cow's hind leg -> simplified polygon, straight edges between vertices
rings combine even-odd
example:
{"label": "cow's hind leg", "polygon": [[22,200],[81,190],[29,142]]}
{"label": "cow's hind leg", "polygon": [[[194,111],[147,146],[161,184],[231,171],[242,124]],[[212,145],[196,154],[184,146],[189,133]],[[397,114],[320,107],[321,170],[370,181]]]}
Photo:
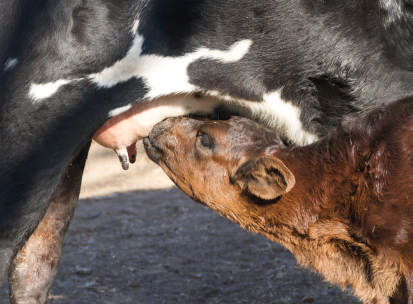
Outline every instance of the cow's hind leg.
{"label": "cow's hind leg", "polygon": [[58,269],[62,251],[64,237],[77,205],[80,190],[83,171],[90,145],[90,142],[78,155],[67,170],[58,188],[54,194],[46,213],[36,229],[16,256],[11,266],[9,273],[9,287],[11,303],[19,303],[30,304],[47,303],[51,286]]}

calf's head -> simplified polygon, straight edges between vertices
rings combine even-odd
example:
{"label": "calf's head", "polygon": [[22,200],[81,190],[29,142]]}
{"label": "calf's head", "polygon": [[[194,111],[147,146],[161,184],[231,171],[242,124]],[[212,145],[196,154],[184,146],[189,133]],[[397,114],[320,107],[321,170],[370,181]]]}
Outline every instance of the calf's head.
{"label": "calf's head", "polygon": [[194,200],[204,204],[221,213],[233,212],[237,209],[248,209],[252,197],[262,201],[275,199],[291,190],[295,182],[294,176],[284,163],[273,155],[277,150],[286,148],[281,139],[273,132],[246,118],[236,117],[223,121],[198,120],[184,117],[166,119],[154,126],[148,138],[144,139],[145,148],[149,157],[162,168],[178,187]]}

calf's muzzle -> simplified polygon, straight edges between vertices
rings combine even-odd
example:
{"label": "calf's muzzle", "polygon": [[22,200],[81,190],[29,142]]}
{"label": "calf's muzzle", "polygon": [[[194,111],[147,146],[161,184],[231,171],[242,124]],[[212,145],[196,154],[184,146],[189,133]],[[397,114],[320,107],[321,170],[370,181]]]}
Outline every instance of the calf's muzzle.
{"label": "calf's muzzle", "polygon": [[160,155],[162,152],[161,145],[158,143],[162,135],[163,135],[173,127],[174,121],[178,118],[167,118],[162,121],[154,126],[147,137],[143,139],[143,144],[149,158],[156,163],[158,163]]}

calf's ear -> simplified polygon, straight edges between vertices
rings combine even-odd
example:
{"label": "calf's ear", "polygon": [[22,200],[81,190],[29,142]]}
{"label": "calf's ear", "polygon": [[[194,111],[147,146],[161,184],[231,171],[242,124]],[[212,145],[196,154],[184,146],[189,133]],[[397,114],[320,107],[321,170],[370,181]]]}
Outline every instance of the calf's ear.
{"label": "calf's ear", "polygon": [[263,156],[259,157],[253,157],[241,165],[232,179],[242,190],[262,199],[271,200],[276,198],[290,191],[295,183],[295,178],[291,171],[288,169],[282,161],[276,158],[268,156]]}

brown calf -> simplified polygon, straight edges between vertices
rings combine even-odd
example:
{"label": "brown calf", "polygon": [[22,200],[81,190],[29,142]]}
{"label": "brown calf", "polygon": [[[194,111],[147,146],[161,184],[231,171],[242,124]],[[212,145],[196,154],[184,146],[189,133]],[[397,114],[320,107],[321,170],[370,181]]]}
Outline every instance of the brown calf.
{"label": "brown calf", "polygon": [[412,303],[413,292],[413,100],[404,100],[344,123],[337,131],[311,145],[303,147],[286,147],[277,135],[252,121],[244,118],[234,117],[226,121],[202,121],[186,118],[167,119],[155,126],[144,142],[148,156],[160,166],[179,188],[196,201],[206,205],[244,228],[278,242],[290,250],[301,264],[319,271],[329,281],[344,287],[351,286],[364,303]]}

